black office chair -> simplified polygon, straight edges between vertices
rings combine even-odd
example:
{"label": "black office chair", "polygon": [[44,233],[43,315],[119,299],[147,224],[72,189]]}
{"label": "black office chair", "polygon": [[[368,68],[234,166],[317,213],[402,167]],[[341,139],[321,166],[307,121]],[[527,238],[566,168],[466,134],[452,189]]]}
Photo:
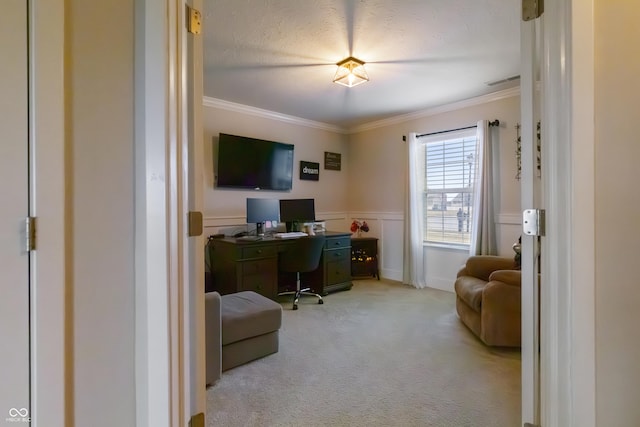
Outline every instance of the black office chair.
{"label": "black office chair", "polygon": [[318,304],[323,304],[323,298],[318,294],[310,292],[310,288],[301,289],[300,273],[313,271],[318,267],[325,241],[325,236],[309,236],[299,238],[293,243],[283,252],[278,256],[279,271],[296,273],[296,290],[279,293],[278,296],[289,295],[294,295],[293,306],[293,310],[298,310],[298,302],[301,295],[314,296],[318,298]]}

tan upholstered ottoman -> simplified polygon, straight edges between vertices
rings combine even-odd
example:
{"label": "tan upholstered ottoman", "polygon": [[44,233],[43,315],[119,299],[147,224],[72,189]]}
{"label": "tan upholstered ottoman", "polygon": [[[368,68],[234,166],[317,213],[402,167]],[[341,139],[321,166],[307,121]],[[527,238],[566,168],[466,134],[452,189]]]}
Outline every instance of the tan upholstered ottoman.
{"label": "tan upholstered ottoman", "polygon": [[279,348],[279,331],[282,319],[282,309],[281,305],[253,291],[245,291],[221,296],[222,361],[222,372],[248,362],[277,352]]}

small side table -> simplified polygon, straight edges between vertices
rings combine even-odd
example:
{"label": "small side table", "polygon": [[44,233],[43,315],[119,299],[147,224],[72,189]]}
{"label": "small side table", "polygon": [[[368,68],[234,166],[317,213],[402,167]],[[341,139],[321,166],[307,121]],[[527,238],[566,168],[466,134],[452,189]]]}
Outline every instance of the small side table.
{"label": "small side table", "polygon": [[378,256],[377,243],[378,239],[371,237],[351,237],[351,277],[364,276],[376,277],[379,281]]}

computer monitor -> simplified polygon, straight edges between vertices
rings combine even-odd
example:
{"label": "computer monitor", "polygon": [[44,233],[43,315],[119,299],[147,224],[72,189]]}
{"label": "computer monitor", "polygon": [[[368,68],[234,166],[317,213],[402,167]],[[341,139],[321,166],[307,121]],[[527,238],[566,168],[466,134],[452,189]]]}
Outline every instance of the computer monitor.
{"label": "computer monitor", "polygon": [[260,236],[264,234],[264,226],[265,222],[276,223],[280,220],[280,208],[278,199],[258,198],[246,198],[246,213],[247,223],[256,223],[256,234]]}
{"label": "computer monitor", "polygon": [[300,223],[315,221],[315,212],[314,199],[282,199],[279,201],[280,215],[280,221],[285,222],[287,231],[300,231]]}

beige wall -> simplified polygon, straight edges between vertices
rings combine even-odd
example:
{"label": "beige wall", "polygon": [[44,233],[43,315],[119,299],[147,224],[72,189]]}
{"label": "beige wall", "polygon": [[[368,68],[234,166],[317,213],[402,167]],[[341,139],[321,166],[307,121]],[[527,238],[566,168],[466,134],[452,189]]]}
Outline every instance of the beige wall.
{"label": "beige wall", "polygon": [[638,134],[638,113],[640,62],[636,45],[640,38],[640,3],[629,1],[595,0],[595,139],[596,266],[596,341],[597,425],[618,426],[640,426],[640,407],[637,396],[640,383],[640,340],[637,335],[640,322],[640,294],[638,274],[634,267],[637,262],[640,237],[640,193],[638,189],[640,149]]}
{"label": "beige wall", "polygon": [[[205,105],[203,114],[204,140],[205,217],[212,224],[221,217],[231,217],[229,221],[243,223],[246,209],[245,204],[246,197],[301,198],[315,198],[317,219],[323,219],[323,215],[339,212],[344,212],[350,195],[347,183],[349,167],[349,156],[347,142],[347,135],[323,129],[248,113],[227,110]],[[218,136],[220,132],[243,136],[294,144],[293,189],[287,192],[234,190],[230,189],[219,189],[214,187],[214,169]],[[320,172],[319,181],[307,181],[299,179],[299,164],[300,160],[320,163]],[[342,164],[341,171],[323,170],[324,151],[341,153]]]}
{"label": "beige wall", "polygon": [[354,210],[395,212],[404,210],[405,147],[401,137],[415,131],[419,134],[439,131],[473,125],[480,119],[500,119],[500,124],[497,145],[500,165],[498,178],[500,182],[500,213],[517,214],[520,210],[520,200],[519,181],[514,179],[516,172],[515,149],[516,130],[515,125],[519,122],[520,100],[519,96],[511,96],[504,99],[431,115],[388,126],[376,128],[351,135],[350,142],[351,157],[349,175],[350,182],[366,182],[367,191],[355,192],[349,200],[349,209]]}
{"label": "beige wall", "polygon": [[134,10],[132,1],[89,2],[82,0],[68,0],[67,5],[66,35],[67,73],[66,80],[67,110],[67,162],[65,166],[67,185],[67,224],[70,241],[67,250],[67,285],[70,293],[68,301],[69,361],[72,371],[67,374],[73,384],[68,399],[74,426],[135,426],[134,337],[134,244],[133,212],[134,208],[133,107],[133,24]]}

